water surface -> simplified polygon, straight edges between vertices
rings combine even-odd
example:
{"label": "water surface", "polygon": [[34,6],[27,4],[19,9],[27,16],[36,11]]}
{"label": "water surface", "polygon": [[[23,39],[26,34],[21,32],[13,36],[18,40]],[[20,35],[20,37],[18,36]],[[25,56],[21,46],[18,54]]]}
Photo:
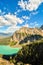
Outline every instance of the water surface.
{"label": "water surface", "polygon": [[4,45],[0,45],[0,54],[9,55],[13,54],[17,54],[20,49],[21,48],[13,48],[9,46]]}

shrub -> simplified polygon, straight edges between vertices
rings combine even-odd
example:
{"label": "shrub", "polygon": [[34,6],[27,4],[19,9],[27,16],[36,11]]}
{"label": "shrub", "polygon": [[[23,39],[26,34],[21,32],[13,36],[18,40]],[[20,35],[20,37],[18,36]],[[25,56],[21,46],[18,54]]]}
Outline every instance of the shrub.
{"label": "shrub", "polygon": [[11,46],[16,45],[17,44],[16,40],[15,42],[13,41],[8,44]]}
{"label": "shrub", "polygon": [[28,45],[24,46],[18,53],[15,58],[16,61],[18,62],[22,61],[21,62],[30,64],[35,65],[43,65],[43,42],[41,42],[37,43],[39,42]]}

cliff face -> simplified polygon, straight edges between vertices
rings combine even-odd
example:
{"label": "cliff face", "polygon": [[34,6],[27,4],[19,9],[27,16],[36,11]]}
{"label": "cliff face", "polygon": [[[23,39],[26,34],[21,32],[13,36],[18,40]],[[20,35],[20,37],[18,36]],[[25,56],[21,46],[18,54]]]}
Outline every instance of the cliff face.
{"label": "cliff face", "polygon": [[43,36],[43,31],[41,29],[35,28],[31,28],[23,27],[21,28],[13,34],[12,38],[14,42],[15,41],[18,42],[22,40],[26,37],[32,35],[39,35]]}

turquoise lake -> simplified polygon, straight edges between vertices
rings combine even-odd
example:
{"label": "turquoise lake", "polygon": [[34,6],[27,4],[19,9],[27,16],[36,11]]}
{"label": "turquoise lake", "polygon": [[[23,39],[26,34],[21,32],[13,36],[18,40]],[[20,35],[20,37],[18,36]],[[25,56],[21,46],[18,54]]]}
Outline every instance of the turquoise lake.
{"label": "turquoise lake", "polygon": [[9,46],[0,45],[0,54],[6,55],[17,54],[20,49],[21,48],[13,48]]}

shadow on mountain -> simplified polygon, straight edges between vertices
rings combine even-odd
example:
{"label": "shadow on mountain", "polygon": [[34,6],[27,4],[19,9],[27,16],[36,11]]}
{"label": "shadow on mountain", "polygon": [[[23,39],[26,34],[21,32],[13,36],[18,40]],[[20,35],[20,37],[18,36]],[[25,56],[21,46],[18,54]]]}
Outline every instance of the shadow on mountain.
{"label": "shadow on mountain", "polygon": [[39,39],[43,38],[41,35],[31,35],[24,38],[24,39],[19,42],[19,44],[26,43],[29,41],[32,42],[37,40],[41,40]]}

